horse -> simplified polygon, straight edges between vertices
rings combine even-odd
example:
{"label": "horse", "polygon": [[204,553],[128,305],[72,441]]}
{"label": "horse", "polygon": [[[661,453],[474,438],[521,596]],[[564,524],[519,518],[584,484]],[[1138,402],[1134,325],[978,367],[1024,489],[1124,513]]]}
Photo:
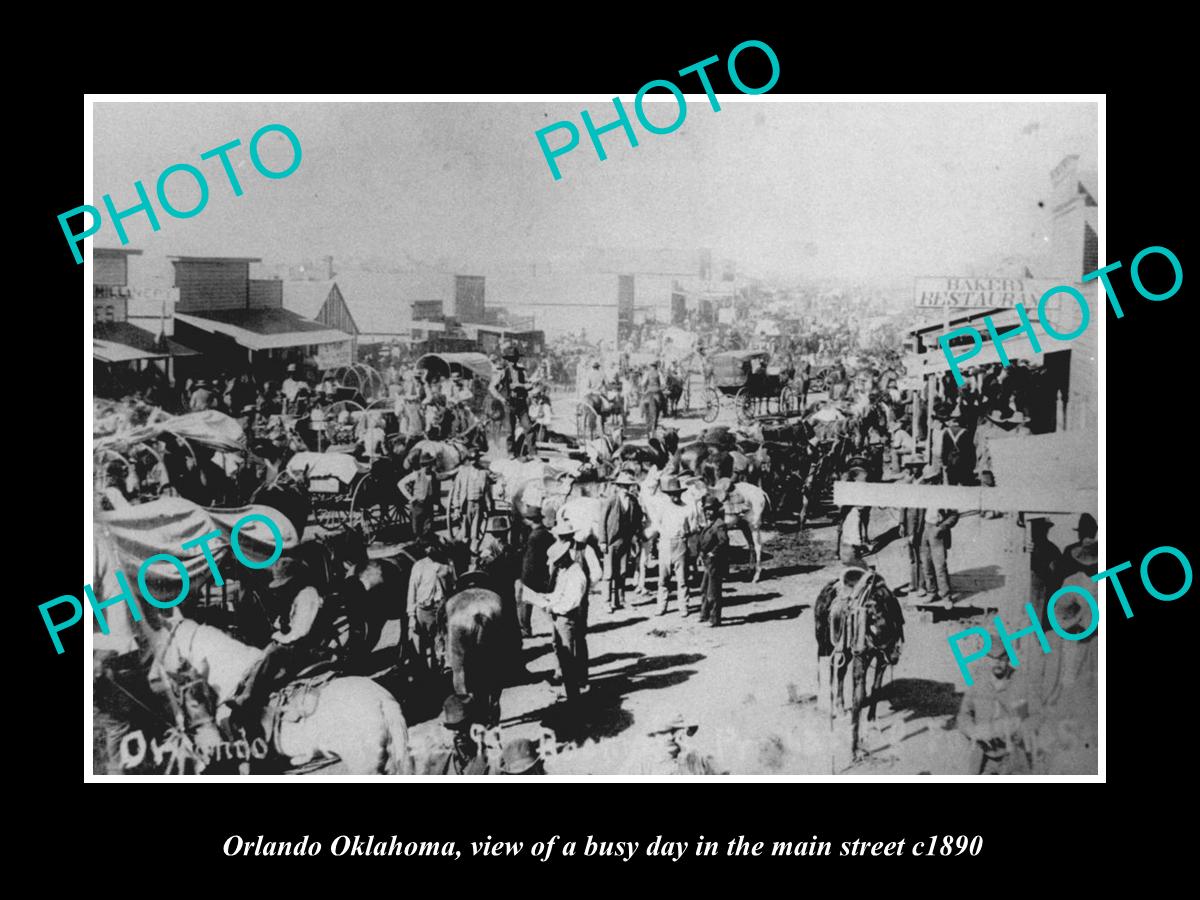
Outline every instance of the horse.
{"label": "horse", "polygon": [[447,663],[452,672],[453,690],[461,696],[469,697],[477,706],[482,724],[490,728],[499,725],[501,694],[510,674],[514,616],[506,616],[501,596],[495,591],[480,587],[470,587],[449,598],[445,606]]}
{"label": "horse", "polygon": [[665,378],[665,385],[664,396],[666,400],[666,408],[663,414],[673,417],[678,417],[678,406],[684,390],[684,383],[682,378],[675,374],[668,373]]}
{"label": "horse", "polygon": [[732,484],[724,493],[713,491],[715,495],[724,502],[724,514],[727,527],[737,529],[743,534],[752,553],[754,561],[753,583],[759,582],[762,575],[762,555],[763,551],[762,524],[765,512],[770,507],[770,501],[765,491],[756,485],[739,481]]}
{"label": "horse", "polygon": [[[398,702],[388,691],[367,677],[334,677],[323,680],[296,679],[274,694],[260,713],[260,723],[269,746],[294,766],[306,764],[319,756],[336,757],[350,774],[414,774],[407,725]],[[192,674],[196,677],[179,689],[179,709],[192,713],[185,723],[191,727],[211,725],[211,716],[206,720],[189,698],[188,688],[199,682],[209,688],[200,705],[226,703],[250,668],[261,663],[265,653],[240,642],[219,629],[183,617],[176,608],[163,618],[166,628],[147,624],[146,630],[154,658],[151,671],[162,675],[171,686]]]}
{"label": "horse", "polygon": [[581,407],[581,431],[580,438],[593,437],[605,431],[605,425],[608,419],[614,416],[619,417],[622,429],[628,429],[628,411],[622,393],[609,391],[601,392],[592,391],[584,395],[584,407]]}
{"label": "horse", "polygon": [[895,597],[883,579],[873,570],[851,566],[820,591],[814,605],[814,620],[819,668],[821,658],[829,657],[830,715],[834,713],[835,698],[839,712],[844,712],[844,680],[847,669],[852,665],[853,692],[852,703],[852,753],[856,762],[862,757],[859,746],[859,725],[862,708],[866,705],[866,680],[868,667],[874,662],[875,670],[867,721],[874,721],[884,673],[889,665],[898,664],[903,641],[903,614]]}

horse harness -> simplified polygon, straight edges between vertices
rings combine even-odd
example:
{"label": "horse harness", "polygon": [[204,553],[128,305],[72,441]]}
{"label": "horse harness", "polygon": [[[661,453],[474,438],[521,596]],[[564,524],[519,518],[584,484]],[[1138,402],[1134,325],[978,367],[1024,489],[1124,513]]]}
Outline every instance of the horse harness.
{"label": "horse harness", "polygon": [[[878,576],[873,570],[849,569],[844,573],[839,585],[839,591],[830,608],[831,637],[834,648],[833,655],[835,664],[840,665],[847,655],[852,657],[862,655],[867,649],[867,625],[866,606]],[[847,576],[856,571],[862,573],[860,578],[852,585],[848,583]]]}

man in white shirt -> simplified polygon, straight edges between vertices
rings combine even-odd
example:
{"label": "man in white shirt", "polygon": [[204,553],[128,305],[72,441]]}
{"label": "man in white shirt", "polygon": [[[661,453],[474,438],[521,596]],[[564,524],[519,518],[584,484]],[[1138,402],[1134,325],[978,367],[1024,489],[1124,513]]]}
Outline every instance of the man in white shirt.
{"label": "man in white shirt", "polygon": [[668,476],[659,490],[669,497],[671,502],[662,506],[658,523],[659,531],[658,555],[659,559],[658,602],[657,615],[664,615],[667,611],[669,595],[668,580],[674,574],[682,614],[685,618],[690,612],[689,606],[690,592],[686,574],[687,539],[692,530],[693,510],[683,504],[681,500],[683,489],[677,477]]}

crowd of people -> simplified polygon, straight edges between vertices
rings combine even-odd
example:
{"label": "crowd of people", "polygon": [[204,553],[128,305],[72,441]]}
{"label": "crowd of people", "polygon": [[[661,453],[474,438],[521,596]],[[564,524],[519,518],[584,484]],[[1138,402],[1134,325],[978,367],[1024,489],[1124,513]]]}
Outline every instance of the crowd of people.
{"label": "crowd of people", "polygon": [[[252,373],[186,378],[174,388],[153,367],[124,386],[127,424],[141,424],[156,410],[177,413],[216,410],[237,419],[254,454],[279,464],[293,451],[339,448],[365,461],[403,460],[396,483],[411,529],[406,569],[369,560],[357,550],[335,558],[336,578],[320,578],[305,550],[286,553],[256,589],[269,613],[265,639],[275,648],[270,678],[292,677],[338,642],[333,613],[350,613],[353,652],[371,647],[402,604],[401,658],[432,685],[452,671],[460,653],[447,622],[448,601],[467,587],[486,586],[501,598],[507,659],[504,684],[523,679],[522,641],[533,637],[533,609],[548,623],[562,701],[571,715],[581,716],[589,690],[589,601],[602,602],[612,615],[636,601],[722,628],[732,531],[751,521],[746,490],[774,489],[792,472],[811,483],[835,478],[927,484],[995,485],[989,445],[995,438],[1044,431],[1058,391],[1042,370],[1022,363],[969,369],[961,387],[948,375],[929,390],[907,386],[899,348],[875,339],[864,310],[823,323],[818,312],[802,328],[764,337],[749,326],[694,321],[687,353],[667,353],[662,329],[640,326],[615,353],[577,340],[553,347],[527,368],[518,347],[506,344],[493,356],[490,380],[458,368],[443,375],[386,349],[369,358],[380,384],[349,384],[293,361],[270,379]],[[672,390],[695,375],[711,385],[714,353],[761,346],[800,400],[787,440],[773,442],[760,428],[738,435],[742,443],[710,440],[712,469],[685,462],[675,433],[660,426]],[[1018,704],[1000,657],[964,700],[958,726],[975,744],[979,771],[1017,772],[1034,765],[1040,724],[1076,681],[1087,645],[1043,661]],[[444,774],[542,774],[544,752],[525,738],[485,748],[485,733],[499,724],[499,685],[494,694],[455,689],[441,704],[446,746],[425,760],[425,772]],[[948,558],[959,512],[934,505],[900,510],[898,533],[907,548],[911,579],[895,594],[953,607]],[[470,432],[487,428],[493,437],[489,458],[533,462],[547,441],[573,445],[578,463],[571,478],[595,504],[595,514],[580,514],[576,497],[519,498],[509,493]],[[624,447],[621,438],[584,442],[554,433],[550,390],[569,384],[597,410],[643,410],[646,446]],[[1095,521],[1084,517],[1076,544],[1060,551],[1036,525],[1032,562],[1037,603],[1095,567]],[[714,761],[680,752],[695,723],[675,718],[657,730],[647,773],[717,771]],[[835,509],[838,560],[853,567],[874,550],[868,508]],[[103,492],[109,509],[135,500],[127,474],[108,469]],[[460,463],[449,469],[428,449],[406,455],[414,440],[460,442]],[[261,704],[264,678],[244,689],[234,707]],[[747,379],[765,378],[765,363],[747,373]],[[245,728],[253,713],[234,718]]]}

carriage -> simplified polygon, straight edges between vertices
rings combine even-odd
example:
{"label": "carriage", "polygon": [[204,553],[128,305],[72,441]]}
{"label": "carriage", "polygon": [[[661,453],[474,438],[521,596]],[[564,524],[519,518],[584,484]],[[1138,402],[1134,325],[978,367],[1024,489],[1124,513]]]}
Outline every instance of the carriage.
{"label": "carriage", "polygon": [[766,350],[734,350],[714,354],[709,358],[715,380],[705,391],[705,408],[703,419],[707,424],[715,421],[722,405],[732,401],[739,424],[748,424],[762,414],[773,415],[789,415],[799,410],[799,400],[790,382],[790,376],[776,368],[768,368],[770,356]]}
{"label": "carriage", "polygon": [[369,463],[360,462],[348,453],[332,452],[300,452],[291,457],[274,485],[299,484],[307,492],[317,524],[330,532],[358,526],[367,542],[394,538],[405,532],[409,524],[407,508],[398,487],[399,474],[395,463],[389,459],[379,459]]}
{"label": "carriage", "polygon": [[483,411],[484,398],[494,373],[494,368],[488,356],[478,352],[466,352],[448,353],[426,353],[417,360],[416,366],[418,371],[427,372],[430,382],[448,382],[454,374],[461,375],[472,388],[473,399],[468,408],[451,404],[448,413],[451,417],[450,427],[445,431],[446,437],[459,437],[472,429],[479,421]]}

